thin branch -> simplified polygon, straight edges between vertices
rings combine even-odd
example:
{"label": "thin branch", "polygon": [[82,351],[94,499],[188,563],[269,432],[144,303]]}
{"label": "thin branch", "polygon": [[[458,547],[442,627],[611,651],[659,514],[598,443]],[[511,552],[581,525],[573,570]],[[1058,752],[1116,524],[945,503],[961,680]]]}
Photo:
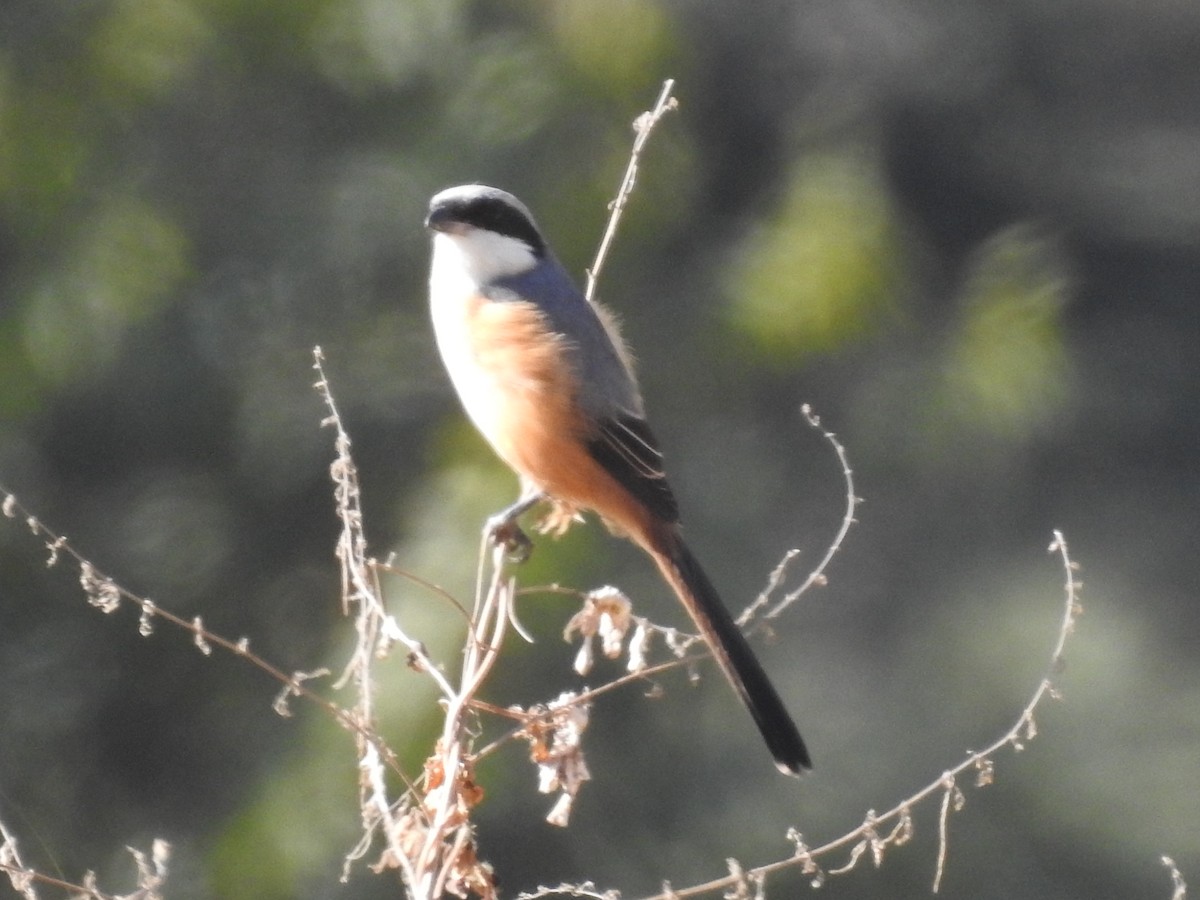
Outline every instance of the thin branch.
{"label": "thin branch", "polygon": [[620,900],[620,894],[615,891],[598,892],[593,884],[587,882],[580,884],[563,884],[556,887],[539,887],[535,892],[521,892],[515,900],[538,900],[545,897],[568,897],[587,898],[587,900]]}
{"label": "thin branch", "polygon": [[948,772],[943,775],[941,785],[944,789],[938,820],[938,849],[935,873],[932,888],[933,893],[938,893],[944,872],[948,848],[948,832],[949,816],[952,808],[957,811],[964,801],[964,796],[953,775]]}
{"label": "thin branch", "polygon": [[107,613],[115,611],[124,600],[140,609],[140,630],[144,637],[153,633],[153,622],[159,620],[190,634],[196,646],[213,645],[248,662],[281,684],[284,690],[280,697],[295,696],[315,703],[344,727],[353,732],[359,731],[358,725],[346,710],[306,687],[304,683],[312,675],[300,672],[288,673],[275,666],[251,650],[247,638],[229,639],[208,629],[198,617],[188,620],[121,586],[77,551],[66,536],[59,534],[39,520],[4,486],[0,484],[0,495],[4,495],[0,509],[7,518],[22,518],[31,533],[42,539],[48,552],[46,563],[48,568],[58,565],[64,555],[72,560],[79,570],[81,586],[90,604]]}
{"label": "thin branch", "polygon": [[[763,614],[763,621],[774,619],[814,585],[824,585],[827,581],[826,570],[840,549],[850,529],[856,521],[855,512],[862,500],[856,495],[853,474],[846,451],[834,433],[826,429],[809,404],[803,404],[800,411],[808,425],[819,432],[833,450],[840,466],[845,487],[845,508],[840,526],[818,564],[799,587],[788,593],[778,602]],[[788,551],[770,575],[767,585],[757,598],[737,618],[738,624],[744,627],[765,607],[771,603],[771,597],[782,582],[791,563],[800,553],[794,549]]]}
{"label": "thin branch", "polygon": [[1186,900],[1187,886],[1183,877],[1172,858],[1165,855],[1161,857],[1161,861],[1168,870],[1171,876],[1173,887],[1173,892],[1171,900]]}
{"label": "thin branch", "polygon": [[356,624],[360,631],[360,639],[346,672],[362,666],[369,667],[369,657],[377,651],[378,636],[372,629],[384,629],[389,637],[400,641],[447,698],[453,696],[454,690],[438,667],[428,656],[422,643],[406,634],[384,608],[373,573],[375,569],[368,557],[357,470],[350,453],[350,438],[344,427],[323,368],[323,352],[319,346],[313,349],[314,367],[319,377],[314,386],[329,410],[329,415],[321,424],[334,428],[337,457],[330,470],[334,482],[338,516],[342,524],[336,551],[341,566],[343,607],[348,612],[353,605],[361,610]]}
{"label": "thin branch", "polygon": [[663,85],[656,103],[652,109],[641,114],[634,122],[635,138],[629,161],[617,197],[610,206],[611,213],[594,261],[587,273],[585,296],[589,302],[594,301],[597,283],[626,205],[636,185],[640,157],[651,134],[663,116],[678,107],[678,101],[671,94],[674,84],[674,79],[667,79]]}
{"label": "thin branch", "polygon": [[0,819],[0,869],[6,873],[14,890],[18,891],[25,900],[39,900],[35,885],[38,873],[26,866],[21,858],[15,836],[10,832],[4,822]]}
{"label": "thin branch", "polygon": [[461,616],[464,622],[470,622],[470,614],[460,601],[445,588],[410,571],[396,565],[390,555],[386,560],[381,561],[373,559],[368,559],[368,563],[378,572],[382,572],[406,579],[424,588],[445,601]]}
{"label": "thin branch", "polygon": [[154,839],[150,855],[131,847],[126,848],[132,857],[138,873],[137,887],[133,892],[119,895],[99,890],[94,872],[89,871],[79,883],[72,882],[42,873],[27,866],[20,859],[15,838],[0,820],[0,871],[6,874],[12,887],[26,900],[40,900],[36,887],[42,886],[64,892],[74,900],[163,900],[162,889],[166,882],[168,861],[171,848],[169,843],[160,839]]}

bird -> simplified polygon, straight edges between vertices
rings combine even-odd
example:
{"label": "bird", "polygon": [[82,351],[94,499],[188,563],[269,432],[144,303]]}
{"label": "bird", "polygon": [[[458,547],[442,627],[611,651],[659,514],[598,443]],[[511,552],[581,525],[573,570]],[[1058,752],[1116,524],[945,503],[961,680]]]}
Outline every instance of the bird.
{"label": "bird", "polygon": [[809,753],[790,714],[703,568],[682,537],[678,504],[665,475],[659,442],[649,427],[630,356],[610,312],[584,296],[552,252],[528,207],[510,193],[485,184],[466,184],[439,191],[431,200],[424,226],[433,233],[429,285],[432,324],[437,347],[466,414],[503,462],[517,474],[521,488],[517,502],[489,520],[490,534],[520,556],[532,546],[516,519],[539,503],[549,507],[542,529],[562,532],[585,511],[595,512],[614,534],[626,537],[647,553],[690,616],[728,681],[749,711],[780,771],[794,776],[812,767]]}

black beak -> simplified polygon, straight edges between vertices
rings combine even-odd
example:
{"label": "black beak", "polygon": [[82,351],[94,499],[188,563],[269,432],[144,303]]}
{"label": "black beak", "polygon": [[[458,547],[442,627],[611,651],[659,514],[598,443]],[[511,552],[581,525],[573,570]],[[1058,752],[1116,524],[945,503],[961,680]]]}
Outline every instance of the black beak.
{"label": "black beak", "polygon": [[439,206],[430,210],[424,221],[424,226],[428,229],[436,231],[451,231],[455,220],[450,209],[446,206]]}

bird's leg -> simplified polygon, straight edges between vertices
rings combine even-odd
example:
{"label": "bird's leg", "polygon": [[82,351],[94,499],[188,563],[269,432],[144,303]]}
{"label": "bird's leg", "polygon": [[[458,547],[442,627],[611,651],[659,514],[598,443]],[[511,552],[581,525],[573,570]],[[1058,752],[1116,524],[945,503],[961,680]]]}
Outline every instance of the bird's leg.
{"label": "bird's leg", "polygon": [[485,525],[485,535],[493,543],[502,546],[514,562],[521,563],[526,562],[532,553],[533,545],[532,541],[518,523],[516,519],[547,497],[539,491],[530,493],[525,493],[514,503],[488,519]]}

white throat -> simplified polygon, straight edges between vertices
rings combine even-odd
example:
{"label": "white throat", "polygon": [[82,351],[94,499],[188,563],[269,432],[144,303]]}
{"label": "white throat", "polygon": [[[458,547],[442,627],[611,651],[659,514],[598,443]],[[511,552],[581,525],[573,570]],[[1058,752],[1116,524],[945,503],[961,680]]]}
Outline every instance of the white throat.
{"label": "white throat", "polygon": [[469,228],[461,232],[438,232],[434,234],[433,245],[431,282],[435,284],[466,280],[473,286],[487,285],[501,278],[519,275],[533,268],[539,262],[528,244],[518,239],[501,235],[484,229]]}

